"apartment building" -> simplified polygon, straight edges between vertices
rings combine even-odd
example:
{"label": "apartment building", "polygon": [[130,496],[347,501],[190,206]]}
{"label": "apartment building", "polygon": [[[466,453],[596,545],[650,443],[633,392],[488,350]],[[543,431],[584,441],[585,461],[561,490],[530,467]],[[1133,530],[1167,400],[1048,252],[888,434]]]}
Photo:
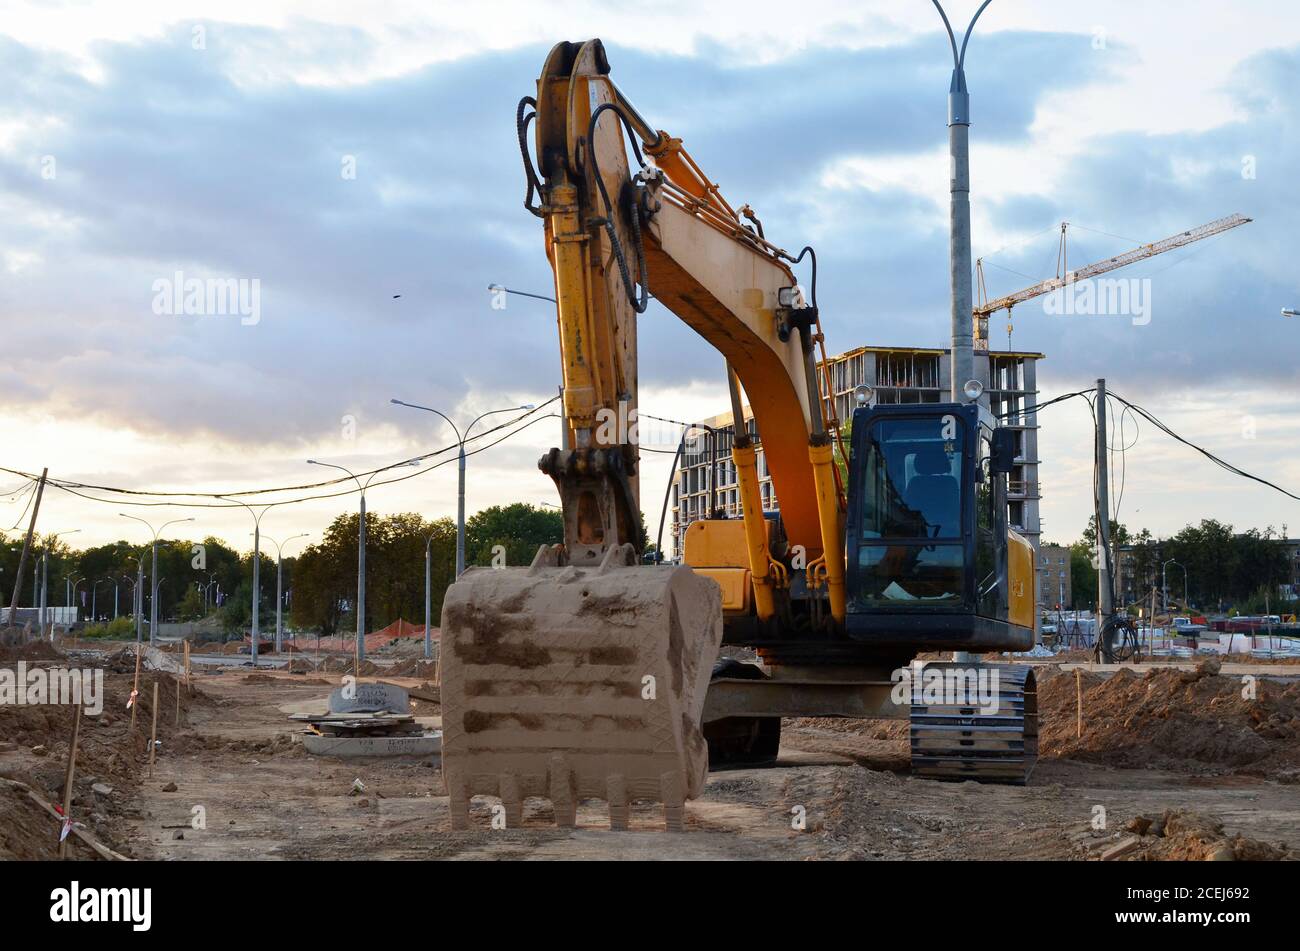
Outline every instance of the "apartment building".
{"label": "apartment building", "polygon": [[1072,597],[1070,565],[1071,550],[1064,546],[1049,544],[1040,544],[1037,573],[1037,587],[1040,613],[1056,611],[1058,607],[1064,611],[1070,608]]}
{"label": "apartment building", "polygon": [[[1009,478],[1009,521],[1038,548],[1041,533],[1038,440],[1038,427],[1034,408],[1037,397],[1037,363],[1044,355],[1030,352],[975,353],[976,374],[985,387],[981,401],[1016,433],[1015,467]],[[854,388],[864,383],[874,387],[874,401],[879,404],[939,403],[947,399],[950,389],[950,362],[947,349],[888,347],[861,347],[828,359],[830,392],[822,395],[840,421],[852,418]],[[680,559],[680,541],[686,525],[715,511],[727,517],[740,517],[739,492],[730,456],[733,432],[730,413],[701,420],[688,442],[672,493],[672,557]],[[765,512],[778,510],[761,444],[757,454],[761,496]],[[751,433],[757,431],[747,412],[745,423]]]}

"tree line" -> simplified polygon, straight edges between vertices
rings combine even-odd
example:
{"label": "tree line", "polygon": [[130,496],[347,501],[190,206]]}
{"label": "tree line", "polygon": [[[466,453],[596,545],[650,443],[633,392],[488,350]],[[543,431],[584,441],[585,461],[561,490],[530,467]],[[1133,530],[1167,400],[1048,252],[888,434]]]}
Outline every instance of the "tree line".
{"label": "tree line", "polygon": [[[366,522],[366,631],[381,629],[400,618],[421,625],[424,617],[424,572],[426,543],[431,554],[431,599],[434,624],[438,623],[443,597],[455,574],[456,524],[449,518],[427,520],[415,513],[384,515],[370,512]],[[224,631],[241,633],[249,630],[252,616],[252,553],[238,551],[211,535],[199,542],[183,539],[158,540],[159,618],[169,622],[214,617]],[[340,514],[330,523],[319,541],[282,560],[286,624],[300,630],[330,635],[355,630],[357,595],[358,514]],[[145,618],[149,618],[152,562],[150,546],[118,541],[81,550],[72,549],[63,539],[38,538],[28,558],[20,606],[34,606],[32,566],[48,546],[49,605],[67,604],[68,582],[79,581],[74,599],[83,620],[90,620],[92,602],[99,619],[114,617],[114,585],[117,589],[117,612],[121,617],[131,614],[139,557],[144,561]],[[466,520],[466,565],[490,565],[496,545],[503,547],[506,565],[528,565],[540,545],[562,542],[563,526],[561,512],[521,503],[484,509]],[[273,631],[276,605],[276,553],[264,545],[260,565],[260,630]],[[10,603],[23,537],[10,534],[0,539],[0,578],[4,585],[4,605]]]}
{"label": "tree line", "polygon": [[[1283,543],[1286,535],[1271,528],[1236,531],[1232,525],[1213,519],[1204,519],[1196,524],[1189,524],[1172,537],[1156,540],[1146,528],[1135,532],[1117,521],[1110,522],[1110,538],[1113,552],[1125,548],[1133,582],[1125,587],[1123,576],[1115,580],[1118,601],[1149,599],[1153,586],[1162,592],[1162,581],[1167,580],[1170,599],[1189,603],[1200,610],[1260,613],[1269,605],[1277,613],[1279,586],[1292,583],[1293,574],[1289,550]],[[1099,575],[1095,566],[1097,537],[1095,516],[1091,518],[1081,540],[1071,545],[1071,607],[1082,609],[1096,605]],[[1169,564],[1162,579],[1162,565],[1171,558],[1176,564]],[[1117,576],[1123,562],[1116,560]]]}

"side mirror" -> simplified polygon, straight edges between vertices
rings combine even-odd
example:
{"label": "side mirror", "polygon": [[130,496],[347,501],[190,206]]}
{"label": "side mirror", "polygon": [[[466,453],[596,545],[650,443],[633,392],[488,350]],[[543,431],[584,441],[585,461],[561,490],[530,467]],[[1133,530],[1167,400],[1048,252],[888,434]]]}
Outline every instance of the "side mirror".
{"label": "side mirror", "polygon": [[992,434],[991,445],[990,468],[991,473],[1005,474],[1011,472],[1014,464],[1015,450],[1015,431],[1007,428],[998,428]]}

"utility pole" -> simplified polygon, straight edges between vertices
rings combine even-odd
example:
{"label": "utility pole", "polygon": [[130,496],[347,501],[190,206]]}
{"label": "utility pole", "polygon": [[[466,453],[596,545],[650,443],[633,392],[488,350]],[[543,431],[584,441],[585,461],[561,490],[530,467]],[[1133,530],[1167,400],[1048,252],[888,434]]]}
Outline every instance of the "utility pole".
{"label": "utility pole", "polygon": [[23,573],[32,543],[34,530],[48,473],[48,468],[44,468],[37,487],[33,508],[16,573],[13,593],[11,598],[8,624],[11,629],[16,625],[16,615],[23,579]]}
{"label": "utility pole", "polygon": [[[1098,379],[1096,386],[1096,425],[1095,468],[1097,484],[1096,497],[1096,517],[1098,554],[1099,610],[1098,639],[1114,612],[1109,522],[1108,479],[1108,460],[1106,384],[1104,379]],[[1108,642],[1105,647],[1108,654],[1111,646]]]}
{"label": "utility pole", "polygon": [[948,115],[950,158],[950,244],[951,338],[950,393],[952,402],[973,402],[964,391],[966,383],[974,379],[972,278],[970,212],[969,146],[970,102],[964,69],[967,44],[976,22],[992,0],[984,0],[967,28],[959,50],[950,22],[938,0],[933,0],[948,33],[953,60],[953,69],[948,98]]}

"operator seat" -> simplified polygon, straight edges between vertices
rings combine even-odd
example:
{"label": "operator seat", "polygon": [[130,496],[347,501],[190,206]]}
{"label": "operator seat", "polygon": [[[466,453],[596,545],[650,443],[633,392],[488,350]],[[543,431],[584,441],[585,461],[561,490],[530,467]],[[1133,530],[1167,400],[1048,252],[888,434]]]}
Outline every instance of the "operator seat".
{"label": "operator seat", "polygon": [[908,506],[921,514],[927,524],[927,537],[960,537],[960,489],[958,481],[951,473],[951,463],[947,454],[940,449],[923,449],[914,456],[915,473],[907,484],[905,498]]}

